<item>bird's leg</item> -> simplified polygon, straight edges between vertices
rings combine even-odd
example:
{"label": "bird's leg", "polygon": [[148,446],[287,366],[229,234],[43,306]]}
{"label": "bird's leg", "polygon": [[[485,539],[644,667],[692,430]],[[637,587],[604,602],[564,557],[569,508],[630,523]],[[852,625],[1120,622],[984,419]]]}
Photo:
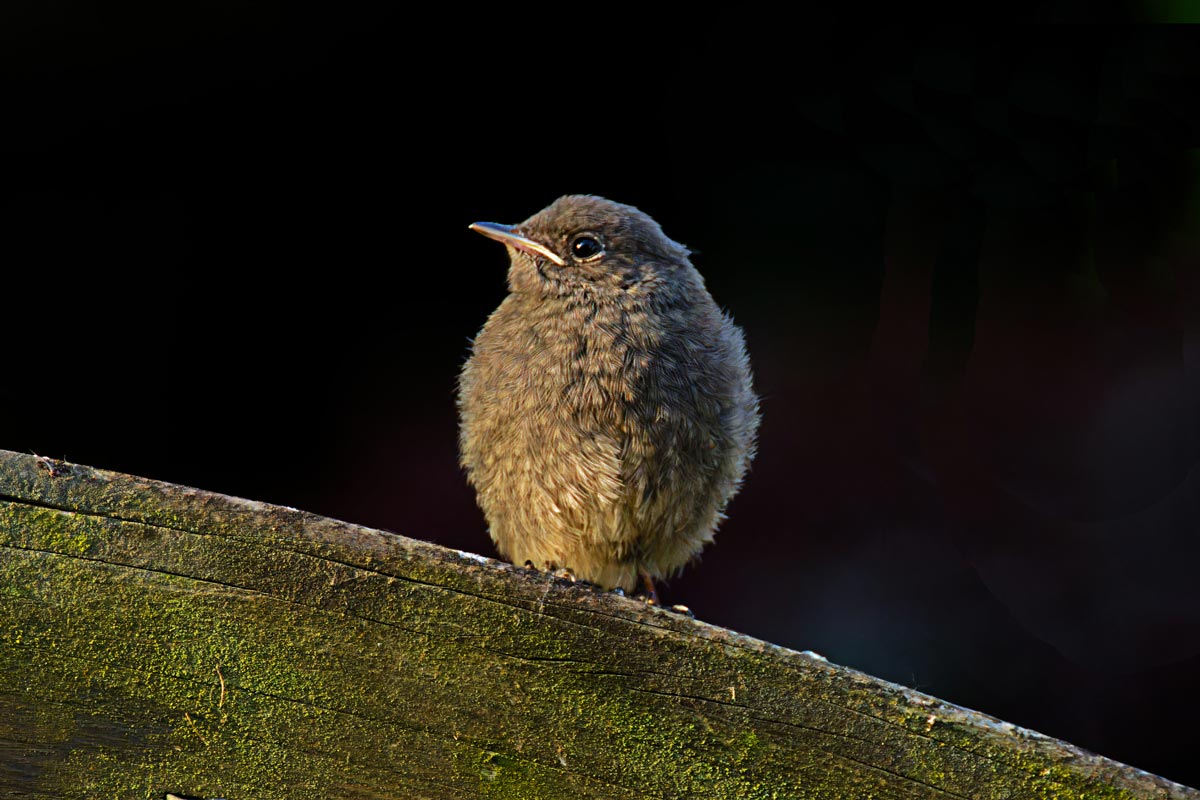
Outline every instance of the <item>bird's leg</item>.
{"label": "bird's leg", "polygon": [[646,569],[640,567],[638,571],[646,591],[647,603],[651,605],[660,605],[657,593],[654,579]]}

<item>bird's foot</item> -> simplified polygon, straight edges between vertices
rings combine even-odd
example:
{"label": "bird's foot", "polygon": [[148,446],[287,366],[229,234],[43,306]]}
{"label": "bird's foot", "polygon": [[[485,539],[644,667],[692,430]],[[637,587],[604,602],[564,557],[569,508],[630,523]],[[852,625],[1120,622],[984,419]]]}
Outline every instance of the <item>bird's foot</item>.
{"label": "bird's foot", "polygon": [[642,599],[649,605],[660,606],[660,601],[656,589],[655,580],[646,569],[639,569],[639,574],[646,592],[644,595],[638,594],[635,599]]}

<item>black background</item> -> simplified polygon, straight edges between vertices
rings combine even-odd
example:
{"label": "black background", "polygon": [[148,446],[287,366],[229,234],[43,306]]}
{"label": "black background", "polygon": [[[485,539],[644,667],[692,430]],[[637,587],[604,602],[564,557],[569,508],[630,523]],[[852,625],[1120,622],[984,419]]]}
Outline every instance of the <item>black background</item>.
{"label": "black background", "polygon": [[592,192],[641,207],[692,249],[713,294],[745,328],[764,414],[759,457],[714,546],[664,593],[703,619],[891,679],[1196,786],[1200,772],[1188,728],[1200,711],[1200,268],[1200,36],[1175,28],[864,29],[827,22],[648,29],[644,20],[569,21],[473,12],[429,22],[376,10],[302,16],[260,3],[102,13],[34,3],[5,24],[4,336],[0,446],[291,506],[493,556],[492,545],[456,461],[455,377],[471,337],[504,295],[504,249],[466,231],[472,220],[518,222],[564,193]]}

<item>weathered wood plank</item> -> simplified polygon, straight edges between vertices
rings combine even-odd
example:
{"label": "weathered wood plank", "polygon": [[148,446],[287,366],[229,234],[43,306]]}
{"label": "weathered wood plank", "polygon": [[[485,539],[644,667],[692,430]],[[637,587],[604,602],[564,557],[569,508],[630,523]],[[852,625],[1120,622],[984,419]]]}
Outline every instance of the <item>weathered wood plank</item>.
{"label": "weathered wood plank", "polygon": [[823,661],[622,598],[437,546],[288,509],[0,450],[0,795],[7,797],[161,797],[166,793],[233,798],[569,798],[1200,798],[1198,792],[982,715]]}

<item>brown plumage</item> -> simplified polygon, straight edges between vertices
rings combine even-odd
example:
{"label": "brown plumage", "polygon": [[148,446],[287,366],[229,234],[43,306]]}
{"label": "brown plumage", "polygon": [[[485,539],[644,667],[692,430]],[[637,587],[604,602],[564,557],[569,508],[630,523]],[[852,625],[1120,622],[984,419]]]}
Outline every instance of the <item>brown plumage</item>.
{"label": "brown plumage", "polygon": [[753,458],[759,417],[742,332],[714,303],[686,248],[666,237],[655,220],[633,207],[590,196],[566,196],[515,227],[480,222],[470,227],[507,245],[511,262],[508,275],[510,292],[481,329],[459,379],[460,455],[500,553],[518,565],[529,561],[540,569],[569,568],[576,576],[607,588],[633,589],[640,574],[652,591],[653,579],[676,573],[708,543]]}

